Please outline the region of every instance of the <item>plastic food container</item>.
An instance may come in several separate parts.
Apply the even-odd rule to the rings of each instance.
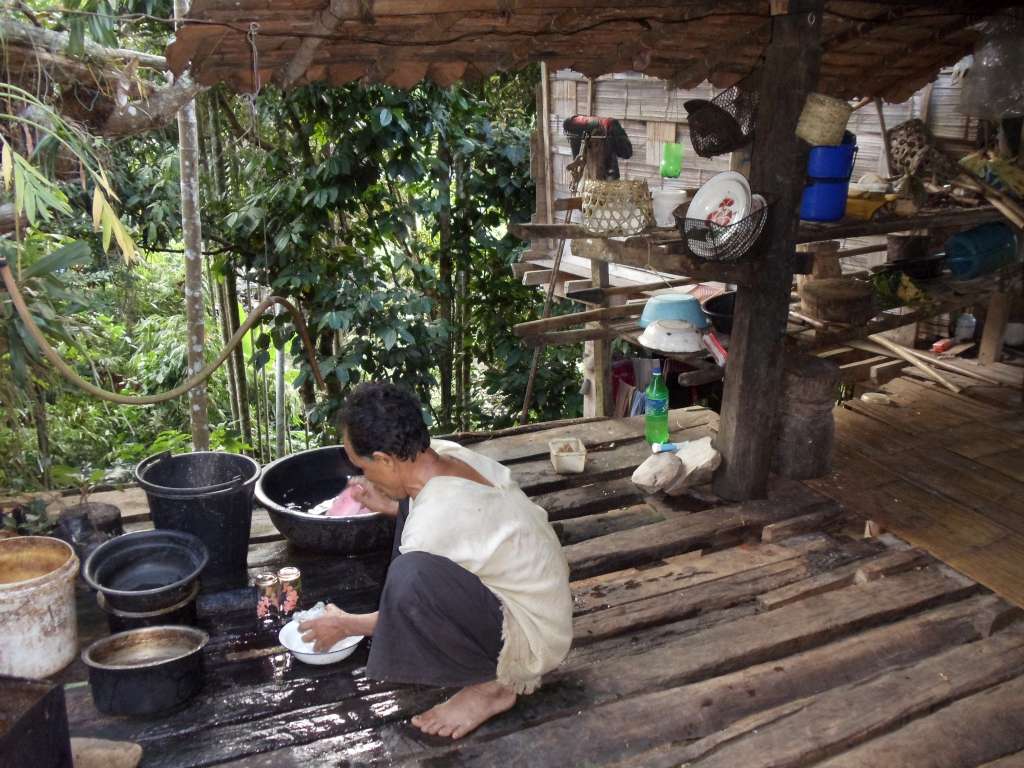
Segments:
[[[550,456],[552,464],[556,472],[560,474],[578,474],[584,471],[587,451],[585,445],[577,438],[562,438],[549,441]]]

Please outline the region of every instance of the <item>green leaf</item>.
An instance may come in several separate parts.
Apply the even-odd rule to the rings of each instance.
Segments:
[[[390,110],[386,108],[381,108],[379,115],[379,122],[382,127],[387,127],[392,121],[392,114]]]
[[[388,328],[380,334],[385,348],[385,350],[390,350],[395,344],[399,335],[396,330],[392,328]]]
[[[72,265],[87,260],[90,254],[88,245],[82,241],[75,241],[58,249],[38,260],[22,270],[22,280],[28,279],[49,274],[57,271],[66,269]]]

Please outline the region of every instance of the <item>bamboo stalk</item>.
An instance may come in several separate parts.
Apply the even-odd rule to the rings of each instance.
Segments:
[[[960,393],[961,389],[924,362],[912,354],[908,348],[894,342],[878,333],[867,337],[872,341],[882,346],[921,370],[928,376],[956,394]]]
[[[519,337],[530,336],[535,336],[550,330],[565,328],[585,323],[629,317],[641,314],[646,302],[636,302],[628,304],[579,312],[520,323],[513,327],[514,334]]]

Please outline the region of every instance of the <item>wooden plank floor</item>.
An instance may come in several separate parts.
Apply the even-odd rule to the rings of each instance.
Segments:
[[[920,547],[1004,597],[1024,607],[1024,413],[1019,376],[1013,388],[986,389],[986,398],[954,393],[910,375],[893,380],[879,389],[890,396],[891,405],[868,404],[856,398],[835,410],[837,443],[833,474],[806,485],[840,501],[849,512],[877,522],[905,540]]]
[[[628,477],[647,452],[640,419],[588,423],[574,430],[590,447],[587,473],[565,478],[553,473],[546,454],[551,431],[491,439],[476,447],[509,465],[527,492],[549,510],[573,572],[575,646],[565,663],[546,678],[543,688],[459,743],[422,735],[408,723],[409,717],[443,699],[447,691],[374,682],[365,676],[366,644],[350,659],[333,667],[311,667],[292,661],[271,632],[256,628],[251,607],[228,593],[203,596],[199,621],[213,636],[205,655],[207,680],[202,694],[181,710],[149,720],[107,717],[96,712],[78,666],[64,673],[72,734],[137,741],[144,747],[143,766],[263,768],[382,765],[447,766],[880,766],[1015,766],[1024,763],[1024,620],[1021,609],[919,549],[887,534],[870,540],[844,534],[852,528],[833,497],[877,519],[867,500],[882,487],[904,506],[891,510],[949,537],[979,517],[990,526],[962,533],[961,546],[995,547],[1009,528],[993,518],[1007,498],[1001,479],[1020,465],[1007,456],[1023,433],[1002,427],[1000,446],[968,424],[998,423],[998,414],[972,410],[970,419],[943,418],[943,430],[960,430],[962,440],[941,444],[952,459],[904,477],[902,457],[927,451],[926,431],[850,407],[839,414],[839,442],[834,476],[811,484],[774,480],[769,500],[729,506],[700,493],[677,499],[641,496]],[[312,556],[289,550],[262,516],[257,516],[249,564],[254,569],[294,562],[304,568],[306,593],[358,611],[372,608],[385,562],[379,557],[349,559]],[[672,438],[678,440],[713,434],[718,420],[709,410],[687,409],[671,413]],[[969,490],[989,506],[966,508],[967,489],[957,496],[926,489],[944,473],[963,472],[962,460],[986,469],[973,474]],[[79,608],[84,641],[105,631],[86,593]],[[1004,580],[1022,577],[1007,552]],[[149,525],[140,512],[130,525]]]

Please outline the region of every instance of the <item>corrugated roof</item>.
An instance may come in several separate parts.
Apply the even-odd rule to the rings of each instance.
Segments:
[[[691,87],[707,79],[720,88],[731,85],[756,68],[769,37],[770,16],[768,0],[641,0],[634,4],[604,0],[218,0],[194,0],[187,22],[167,51],[169,64],[176,73],[188,68],[202,84],[224,81],[240,92],[273,82],[286,86],[318,80],[336,84],[359,80],[411,87],[426,77],[443,85],[545,60],[553,68],[569,68],[593,76],[630,69],[666,79],[681,87]],[[936,3],[903,1],[865,2],[827,1],[823,29],[823,55],[819,90],[843,98],[878,96],[900,102],[972,49],[977,33],[970,27],[990,13],[1021,4],[986,0]]]

